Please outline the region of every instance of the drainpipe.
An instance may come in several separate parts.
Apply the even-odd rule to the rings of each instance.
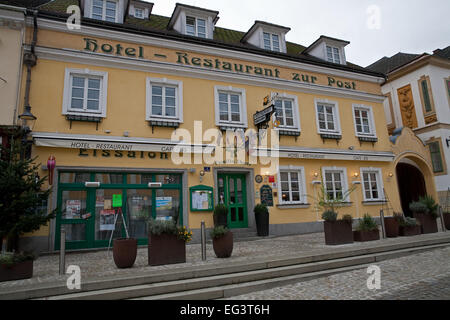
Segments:
[[[24,109],[29,105],[29,97],[31,82],[31,68],[36,65],[37,58],[35,54],[35,47],[37,40],[37,33],[38,29],[37,22],[37,15],[38,11],[33,9],[33,25],[34,23],[32,43],[31,42],[30,51],[24,53],[24,63],[27,69],[27,73],[25,90],[24,99]]]

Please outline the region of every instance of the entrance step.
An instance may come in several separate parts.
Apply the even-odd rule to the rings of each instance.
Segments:
[[[363,246],[355,245],[331,247],[312,252],[296,253],[288,255],[278,256],[264,257],[243,261],[235,261],[224,259],[220,264],[212,263],[201,265],[180,267],[172,269],[145,271],[137,272],[133,275],[109,277],[83,280],[81,291],[75,292],[67,289],[65,280],[57,283],[43,283],[0,291],[0,300],[23,299],[126,299],[156,297],[166,295],[188,296],[193,298],[198,294],[203,294],[209,290],[218,289],[222,297],[229,296],[233,285],[246,290],[273,285],[277,286],[282,285],[290,281],[301,281],[302,275],[306,277],[320,275],[324,272],[329,271],[339,272],[340,268],[362,267],[366,264],[429,250],[450,246],[450,233],[441,233],[433,235],[423,235],[416,238],[402,238],[382,243],[376,242],[368,243]],[[220,294],[216,292],[214,299]],[[192,290],[204,290],[199,292]]]

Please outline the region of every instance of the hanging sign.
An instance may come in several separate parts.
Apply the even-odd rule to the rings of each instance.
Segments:
[[[114,208],[117,207],[122,207],[122,194],[113,194],[112,201],[112,205]]]

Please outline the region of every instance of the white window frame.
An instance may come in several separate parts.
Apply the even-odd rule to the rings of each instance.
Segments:
[[[294,205],[303,204],[307,204],[306,179],[305,181],[305,170],[303,166],[294,166],[290,165],[288,166],[279,166],[278,173],[277,172],[278,178],[278,203],[281,205],[289,205],[296,204]],[[300,201],[284,201],[282,198],[281,174],[281,173],[282,172],[297,172],[299,176]],[[291,192],[290,185],[289,187],[289,192]],[[290,175],[289,178],[290,180]]]
[[[328,100],[329,99],[315,99],[315,108],[316,120],[317,132],[320,134],[334,134],[341,135],[340,117],[339,114],[339,107],[337,102]],[[333,118],[335,126],[335,130],[320,129],[319,120],[318,108],[319,104],[324,104],[332,106],[334,110],[333,113]]]
[[[327,44],[325,44],[325,60],[328,62],[333,63],[342,64],[342,55],[341,48],[339,47],[334,46]],[[329,61],[328,58],[328,47],[331,48],[332,56],[332,61]],[[338,56],[339,60],[337,63],[336,60],[334,49],[336,49],[338,50],[339,58]]]
[[[364,105],[360,104],[352,104],[352,109],[354,124],[355,135],[358,137],[376,137],[376,129],[374,119],[373,111],[371,106]],[[369,124],[369,133],[362,133],[357,131],[357,126],[355,112],[356,109],[360,110],[367,111],[369,118],[368,120]]]
[[[280,125],[280,126],[276,128],[276,130],[291,131],[299,132],[301,131],[300,120],[300,115],[298,103],[298,97],[295,95],[291,95],[284,93],[278,93],[278,95],[275,100],[289,100],[292,102],[293,114],[293,126]],[[272,92],[270,96],[275,97],[276,93]],[[274,114],[274,117],[276,117],[276,114]]]
[[[81,69],[65,68],[64,86],[64,90],[62,112],[65,115],[75,115],[90,116],[101,117],[105,118],[107,110],[107,97],[108,77],[108,73],[94,70],[86,69]],[[82,111],[78,109],[71,109],[72,83],[72,77],[74,76],[87,77],[91,76],[92,77],[101,78],[100,84],[99,111]]]
[[[350,194],[349,196],[348,191],[347,168],[345,167],[322,167],[323,187],[326,193],[326,177],[325,172],[330,171],[334,173],[338,172],[341,174],[342,192],[343,196],[345,195],[347,196],[341,200],[344,202],[350,202]]]
[[[134,17],[140,19],[144,19],[145,17],[145,9],[138,7],[134,7]],[[141,12],[142,14],[140,17],[139,15],[138,17],[137,12]]]
[[[166,78],[155,78],[147,77],[146,82],[146,121],[164,121],[178,123],[183,123],[183,85],[182,81],[168,79]],[[176,93],[175,92],[176,102],[176,113],[175,117],[173,117],[162,115],[152,115],[152,85],[158,85],[164,87],[168,86],[175,87]],[[165,102],[163,100],[163,111]]]
[[[117,3],[116,4],[116,8],[115,13],[114,22],[119,22],[118,20],[120,8],[119,7],[120,4],[118,0],[99,0],[103,2],[102,13],[102,19],[98,19],[93,17],[94,13],[93,11],[94,5],[94,0],[89,0],[91,1],[90,8],[90,18],[103,21],[106,21],[106,2],[108,1]],[[108,21],[108,22],[112,22],[110,21]]]
[[[384,193],[383,191],[384,189],[382,170],[381,168],[367,167],[361,167],[360,170],[360,174],[362,187],[363,197],[364,201],[384,201],[385,199]],[[373,198],[368,199],[366,196],[366,192],[363,173],[376,173],[377,185],[378,198],[375,199]]]
[[[214,86],[215,110],[215,118],[216,126],[236,128],[248,128],[247,117],[246,94],[245,89],[232,87],[233,86]],[[220,111],[219,96],[219,92],[221,93],[236,94],[240,95],[240,122],[228,121],[220,120]]]
[[[282,52],[282,44],[281,35],[277,33],[262,30],[262,47],[263,49],[272,51],[277,52]],[[270,49],[266,48],[264,40],[264,34],[268,34],[269,35],[270,45]],[[274,47],[273,42],[273,37],[274,35],[278,37],[278,50],[275,50]]]
[[[188,13],[187,12],[184,19],[185,33],[186,35],[193,36],[197,37],[202,38],[208,39],[208,19],[203,17],[195,16],[197,15],[192,15]],[[194,35],[190,34],[188,34],[187,29],[187,19],[188,17],[196,19],[195,20],[194,28],[195,32],[195,34]],[[199,20],[201,20],[205,21],[205,37],[201,37],[197,34],[199,34],[198,29],[198,25],[197,21]]]

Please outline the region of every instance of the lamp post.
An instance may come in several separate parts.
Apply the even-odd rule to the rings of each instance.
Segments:
[[[26,153],[27,155],[29,151],[28,147],[28,143],[32,141],[28,141],[28,136],[34,127],[36,119],[37,119],[31,112],[31,106],[29,105],[25,105],[24,110],[24,112],[18,116],[19,120],[19,123],[21,127],[21,131],[20,133],[22,137],[22,143],[25,147],[26,149]]]

